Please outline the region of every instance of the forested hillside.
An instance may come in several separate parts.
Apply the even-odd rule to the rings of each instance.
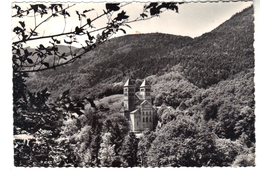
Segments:
[[[159,121],[156,132],[150,133],[142,138],[140,144],[152,134],[154,140],[149,142],[145,141],[149,151],[145,153],[145,165],[156,166],[200,166],[204,165],[219,166],[229,166],[233,163],[233,166],[245,166],[254,164],[254,157],[255,129],[254,124],[255,120],[254,109],[255,111],[254,92],[254,70],[250,69],[239,73],[228,79],[220,82],[218,84],[207,89],[199,89],[188,81],[178,73],[174,72],[159,77],[153,76],[147,78],[153,85],[153,95],[156,95],[154,104],[161,106],[158,111]]]
[[[113,89],[112,84],[116,82],[121,82],[130,76],[141,78],[143,78],[152,74],[157,74],[161,72],[170,61],[172,59],[162,60],[161,59],[165,53],[181,48],[188,42],[192,40],[191,38],[157,33],[158,34],[151,34],[129,35],[112,39],[97,49],[88,53],[79,60],[75,62],[70,66],[65,68],[59,68],[54,71],[42,72],[27,82],[31,89],[48,86],[48,88],[55,96],[55,93],[60,93],[70,88],[74,95],[81,98],[89,94],[96,96],[106,95],[106,89]],[[114,92],[118,92],[122,91],[116,88]],[[114,93],[108,91],[108,95]]]
[[[239,72],[254,66],[253,37],[254,32],[253,17],[253,6],[235,15],[230,19],[212,31],[194,39],[186,37],[155,33],[151,34],[128,35],[112,39],[98,48],[86,54],[79,60],[67,67],[58,69],[51,71],[42,72],[31,78],[28,82],[28,86],[34,91],[38,89],[47,86],[54,96],[70,88],[72,90],[75,97],[80,98],[90,94],[96,96],[103,97],[101,96],[122,92],[117,88],[113,88],[113,83],[125,81],[128,76],[141,79],[150,75],[160,75],[171,70],[172,67],[178,64],[182,67],[185,77],[196,86],[206,88]]]
[[[96,102],[97,109],[88,105],[80,116],[74,115],[75,111],[66,91],[58,102],[64,103],[64,108],[69,114],[63,118],[48,121],[53,123],[49,125],[45,123],[26,120],[23,133],[31,132],[35,128],[35,124],[42,127],[36,134],[34,139],[30,140],[29,144],[16,142],[15,153],[15,166],[53,166],[94,167],[98,166],[113,167],[124,167],[145,166],[153,167],[210,166],[255,166],[255,117],[254,112],[255,108],[254,95],[254,69],[241,72],[206,89],[200,88],[191,83],[177,70],[159,76],[153,75],[146,78],[152,85],[154,104],[161,107],[157,110],[158,124],[155,131],[146,131],[138,137],[130,131],[129,121],[125,117],[118,113],[121,107],[120,102],[120,95],[106,97]],[[48,148],[47,150],[39,151],[43,148]],[[100,104],[106,107],[101,109]],[[32,144],[33,149],[28,151]],[[35,143],[35,139],[41,142]]]
[[[191,44],[192,48],[188,48],[188,50],[184,50],[187,55],[185,56],[186,60],[182,60],[182,64],[185,70],[185,74],[191,82],[201,87],[207,88],[206,87],[216,83],[233,75],[241,71],[254,67],[254,49],[253,45],[254,39],[254,24],[253,7],[249,7],[240,13],[238,13],[230,19],[212,31],[194,39]]]
[[[26,109],[39,114],[32,117],[19,117],[14,125],[15,134],[33,134],[34,138],[27,142],[15,142],[15,166],[90,167],[132,167],[139,166],[143,167],[220,166],[255,166],[255,138],[254,53],[253,43],[254,39],[253,7],[250,7],[236,14],[230,19],[212,31],[196,38],[185,37],[156,33],[150,34],[128,35],[112,39],[108,42],[88,53],[79,60],[67,67],[30,75],[27,84],[31,91],[40,91],[35,94],[36,101],[28,101]],[[130,122],[119,113],[122,106],[122,86],[128,77],[136,78],[135,86],[138,87],[145,78],[151,86],[153,105],[157,107],[158,124],[155,130],[146,131],[139,135],[136,135],[130,131]],[[50,102],[48,96],[52,97]],[[45,86],[46,90],[41,91]]]

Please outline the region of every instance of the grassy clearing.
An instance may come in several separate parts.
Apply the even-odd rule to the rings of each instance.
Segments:
[[[97,106],[103,105],[103,107],[109,108],[110,111],[119,111],[121,109],[123,100],[123,94],[118,94],[114,95],[108,96],[98,100],[95,100],[94,102],[96,105]],[[90,104],[88,104],[84,107],[90,107]]]

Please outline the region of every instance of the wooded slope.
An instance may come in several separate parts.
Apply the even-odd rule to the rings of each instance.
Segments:
[[[178,65],[184,77],[192,83],[200,88],[206,88],[230,77],[237,73],[254,67],[254,51],[253,44],[254,40],[253,7],[249,7],[243,11],[234,15],[233,17],[212,31],[194,39],[187,37],[156,33],[148,34],[128,35],[112,39],[111,40],[85,55],[79,60],[68,66],[51,71],[42,72],[31,78],[27,83],[31,90],[35,90],[46,87],[50,90],[54,97],[66,90],[70,88],[75,98],[83,98],[89,95],[100,97],[122,92],[121,88],[123,83],[129,76],[142,79],[151,75],[161,75],[170,72],[174,66]],[[113,85],[116,83],[120,85]]]

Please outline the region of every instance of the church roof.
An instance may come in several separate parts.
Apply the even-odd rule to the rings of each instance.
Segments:
[[[153,105],[151,103],[146,100],[142,101],[143,102],[139,105],[143,105],[147,103],[150,105]]]
[[[135,113],[140,109],[137,109],[135,110],[129,113],[133,114],[131,113]]]
[[[136,92],[135,94],[137,97],[137,99],[143,101],[143,99],[141,95],[140,96],[140,91]]]
[[[127,86],[133,86],[134,84],[134,82],[130,79],[128,79],[124,85],[124,87]]]
[[[150,86],[146,80],[144,80],[141,85],[140,87]]]
[[[142,100],[138,98],[137,98],[135,102],[136,107],[138,105],[142,105],[140,104],[144,101]]]

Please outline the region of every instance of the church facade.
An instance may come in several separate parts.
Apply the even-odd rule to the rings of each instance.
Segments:
[[[147,82],[146,80],[143,81],[140,87],[140,91],[135,92],[135,88],[134,81],[130,79],[128,79],[125,84],[123,89],[124,95],[124,116],[128,118],[130,122],[132,132],[141,132],[145,130],[152,130],[156,127],[157,123],[157,120],[156,111],[152,104],[151,91],[151,87]]]

